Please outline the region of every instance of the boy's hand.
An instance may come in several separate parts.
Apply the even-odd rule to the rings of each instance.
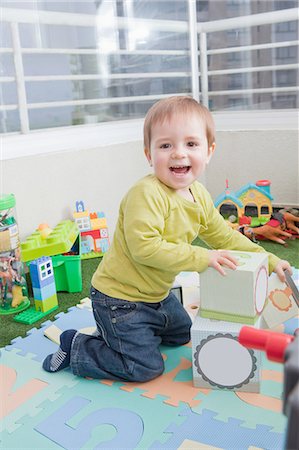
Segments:
[[[225,266],[233,270],[237,269],[238,262],[236,258],[231,255],[228,251],[222,250],[210,250],[209,253],[209,262],[208,267],[212,267],[218,271],[221,275],[225,276],[226,274],[222,266]]]
[[[280,260],[277,264],[274,270],[278,276],[281,282],[286,282],[286,278],[284,272],[284,270],[287,270],[292,276],[292,270],[290,265],[288,261],[284,260]]]

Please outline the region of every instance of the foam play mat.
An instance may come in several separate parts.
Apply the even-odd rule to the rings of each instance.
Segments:
[[[262,375],[261,390],[259,394],[221,390],[195,388],[192,383],[191,344],[180,347],[161,347],[165,362],[165,374],[147,383],[132,383],[85,379],[73,376],[69,369],[53,374],[45,372],[40,365],[44,357],[56,350],[59,333],[69,328],[76,328],[89,333],[95,325],[88,300],[84,300],[81,304],[70,308],[68,312],[58,314],[54,322],[47,321],[39,329],[33,328],[25,338],[16,337],[9,346],[1,349],[0,369],[1,373],[1,448],[6,450],[13,449],[47,450],[54,449],[80,450],[103,449],[239,449],[283,449],[287,418],[282,413],[282,395],[283,365],[269,361],[262,355]],[[291,334],[298,326],[298,316],[284,323],[284,331]]]

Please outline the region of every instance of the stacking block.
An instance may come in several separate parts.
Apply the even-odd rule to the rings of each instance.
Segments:
[[[23,262],[31,261],[41,257],[62,254],[69,251],[78,236],[79,232],[77,224],[68,220],[60,222],[46,238],[43,238],[39,231],[32,233],[21,245],[21,253]]]
[[[209,268],[200,274],[200,287],[201,317],[210,318],[246,324],[254,324],[262,312],[267,298],[268,282],[268,257],[266,253],[262,253],[240,252],[233,251],[229,252],[238,260],[237,270],[233,270],[225,268],[226,276],[223,276],[213,268]]]
[[[260,352],[245,348],[238,341],[238,337],[242,324],[202,318],[200,315],[197,315],[191,329],[192,353],[193,382],[195,387],[217,389],[225,389],[237,391],[252,392],[259,392],[260,388],[261,370],[261,356]],[[260,329],[260,320],[258,320],[255,327]]]
[[[52,283],[39,289],[40,288],[33,287],[33,296],[35,300],[42,300],[42,301],[55,294],[56,294],[56,289],[55,282],[52,282]]]
[[[102,238],[97,241],[97,245],[99,245],[99,249],[100,247],[102,253],[104,253],[108,251],[109,247],[109,239],[107,238]]]
[[[108,238],[108,228],[102,228],[98,231],[100,232],[100,237],[103,238]]]
[[[268,298],[268,302],[264,309],[263,314],[263,318],[268,328],[274,328],[290,319],[298,314],[298,307],[294,299],[292,294],[292,290],[284,283],[280,281],[276,273],[272,273],[269,279]],[[293,269],[293,278],[295,285],[299,286],[299,270],[294,268]]]
[[[52,309],[58,305],[58,302],[56,292],[55,293],[55,294],[49,297],[44,300],[39,300],[35,299],[35,307],[37,311],[46,312]]]
[[[32,286],[40,289],[41,288],[48,285],[53,283],[54,279],[54,272],[52,264],[51,258],[47,257],[41,257],[31,262],[29,266],[31,280]]]

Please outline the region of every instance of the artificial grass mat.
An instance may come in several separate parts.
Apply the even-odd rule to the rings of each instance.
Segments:
[[[49,320],[55,320],[54,317],[60,312],[66,312],[71,307],[77,304],[85,297],[89,297],[90,281],[93,274],[100,261],[100,258],[94,258],[96,259],[82,260],[82,277],[83,287],[81,292],[75,293],[60,292],[57,294],[58,298],[59,307],[54,311],[33,324],[29,325],[18,323],[13,320],[13,314],[11,315],[0,316],[1,321],[0,334],[0,347],[10,344],[11,340],[19,336],[24,337],[26,336],[26,332],[34,327],[39,328],[41,324]],[[294,239],[296,240],[289,241],[284,246],[280,244],[269,241],[261,241],[260,244],[265,250],[274,254],[283,259],[288,260],[291,265],[299,269],[299,239]],[[29,277],[27,275],[27,281],[29,292],[31,292],[31,285]],[[193,244],[205,246],[198,238]],[[34,302],[32,297],[30,297],[31,305],[34,306]]]

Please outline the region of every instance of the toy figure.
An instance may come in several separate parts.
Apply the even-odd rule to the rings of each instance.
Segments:
[[[267,239],[284,245],[286,244],[285,239],[294,239],[295,235],[299,235],[299,210],[293,209],[290,210],[286,209],[273,214],[270,219],[267,223],[259,227],[250,227],[249,225],[245,224],[240,225],[237,229],[243,234],[253,241]]]

